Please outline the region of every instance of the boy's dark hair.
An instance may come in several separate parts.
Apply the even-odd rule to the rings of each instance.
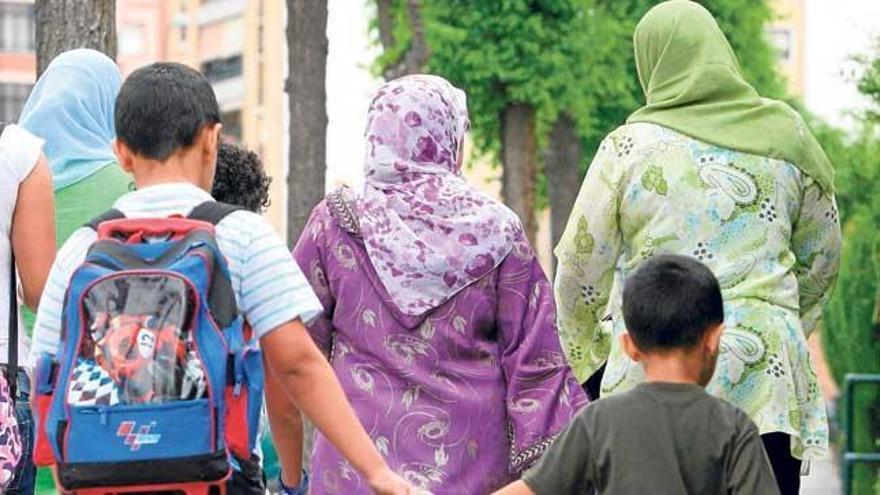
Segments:
[[[125,80],[116,99],[115,112],[115,125],[118,139],[138,155],[162,162],[178,149],[191,146],[204,126],[220,122],[219,107],[211,85],[203,75],[194,69],[178,63],[159,62],[137,69]]]
[[[695,259],[677,255],[661,255],[647,261],[626,279],[623,297],[623,310],[626,327],[635,343],[642,352],[680,348],[690,348],[697,344],[706,331],[724,321],[723,299],[717,279],[707,267]]]
[[[268,196],[271,179],[266,174],[260,157],[252,151],[230,143],[221,143],[218,150],[217,167],[212,191],[212,195],[217,201],[243,207],[252,212],[259,213],[269,206],[270,202]]]

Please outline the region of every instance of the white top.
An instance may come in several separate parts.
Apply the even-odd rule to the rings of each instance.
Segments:
[[[28,177],[38,161],[44,142],[17,125],[7,125],[0,136],[0,363],[4,364],[8,363],[8,336],[11,247],[11,232],[13,215],[17,201],[19,185]],[[19,317],[19,363],[27,356],[27,338]],[[46,249],[54,249],[54,246],[47,246]]]
[[[259,215],[245,211],[237,211],[224,218],[216,227],[216,237],[220,251],[227,258],[232,284],[239,307],[259,339],[281,325],[298,318],[307,322],[322,311],[322,307],[308,282],[286,246],[267,221]],[[72,235],[59,252],[51,271],[40,305],[35,326],[31,354],[32,363],[40,354],[56,355],[59,347],[62,308],[65,292],[72,272],[82,263],[90,246],[96,239],[96,234],[91,228],[81,228]],[[174,183],[148,187],[122,196],[113,206],[130,218],[161,218],[176,215],[188,215],[194,207],[213,198],[207,192],[189,183]]]

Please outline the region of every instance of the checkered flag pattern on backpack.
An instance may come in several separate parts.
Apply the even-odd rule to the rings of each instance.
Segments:
[[[92,360],[79,359],[74,369],[70,383],[68,397],[68,403],[72,405],[84,406],[107,405],[115,405],[119,403],[119,392],[117,386],[106,372]]]

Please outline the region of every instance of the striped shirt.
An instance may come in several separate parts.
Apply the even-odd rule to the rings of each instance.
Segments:
[[[229,215],[218,224],[215,231],[218,245],[228,263],[232,284],[240,310],[260,339],[281,325],[298,318],[307,323],[322,310],[322,306],[284,243],[264,218],[251,212],[238,211]],[[40,303],[31,346],[31,364],[42,354],[56,355],[59,348],[63,301],[69,281],[75,269],[82,264],[89,248],[96,240],[96,234],[91,228],[81,228],[73,234],[60,250],[52,268]],[[189,183],[172,183],[153,186],[129,193],[118,199],[114,206],[129,218],[161,218],[173,215],[188,215],[194,207],[213,198],[207,192]]]

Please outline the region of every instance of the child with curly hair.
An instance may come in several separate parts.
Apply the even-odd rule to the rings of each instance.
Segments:
[[[218,148],[217,167],[212,190],[212,195],[216,201],[242,207],[254,213],[262,213],[271,204],[268,195],[272,179],[267,176],[261,159],[256,153],[241,146],[230,143],[221,143]]]

